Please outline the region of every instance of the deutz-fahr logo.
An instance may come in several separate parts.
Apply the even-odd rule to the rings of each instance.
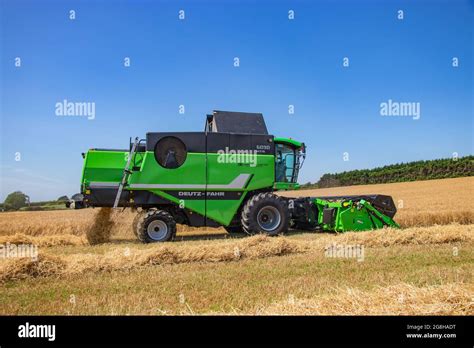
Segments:
[[[179,191],[178,194],[179,197],[185,197],[183,198],[190,197],[202,197],[206,196],[206,192],[198,191]],[[225,192],[221,191],[208,191],[207,194],[208,197],[223,197],[225,194]]]

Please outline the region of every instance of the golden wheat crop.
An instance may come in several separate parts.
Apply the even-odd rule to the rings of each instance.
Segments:
[[[20,245],[25,244],[33,244],[39,247],[64,246],[82,245],[86,245],[89,243],[85,237],[65,234],[45,235],[33,236],[22,234],[16,233],[18,234],[0,236],[0,244],[7,244],[7,243]]]
[[[12,235],[16,234],[32,236],[59,235],[63,235],[86,236],[89,231],[103,228],[100,222],[104,217],[108,220],[108,216],[104,216],[100,217],[102,209],[98,208],[90,208],[79,210],[42,211],[22,212],[10,212],[0,213],[0,236]],[[123,210],[119,209],[111,213],[110,219],[113,224],[112,229],[108,238],[119,239],[135,239],[132,229],[132,223],[136,213],[128,209]],[[220,228],[208,228],[204,229],[178,225],[178,238],[184,231],[187,235],[200,234],[204,232],[209,235],[222,234],[226,233],[224,229]]]

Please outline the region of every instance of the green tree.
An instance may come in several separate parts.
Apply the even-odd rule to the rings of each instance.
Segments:
[[[4,202],[4,206],[6,210],[17,210],[25,206],[29,203],[29,197],[25,194],[20,191],[16,191],[14,192],[9,194],[5,200]]]
[[[370,169],[355,170],[332,174],[326,173],[313,185],[320,187],[328,187],[354,185],[384,183],[434,179],[448,178],[451,177],[472,176],[474,172],[473,164],[474,160],[473,155],[458,158],[455,162],[452,158],[423,161],[418,161],[406,163],[401,163]]]

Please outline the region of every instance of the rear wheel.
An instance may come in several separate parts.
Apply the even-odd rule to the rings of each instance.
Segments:
[[[144,243],[163,242],[173,240],[176,234],[176,223],[173,217],[168,212],[160,210],[150,210],[140,218],[137,227],[137,236],[140,241]]]
[[[248,200],[243,209],[241,219],[243,230],[249,234],[262,233],[262,232],[272,236],[284,233],[288,230],[289,222],[289,212],[287,204],[282,198],[271,193],[259,193]]]

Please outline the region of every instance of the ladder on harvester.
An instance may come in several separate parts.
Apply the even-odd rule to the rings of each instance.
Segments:
[[[140,138],[136,137],[133,144],[127,160],[127,162],[123,172],[123,176],[118,188],[118,190],[114,203],[113,208],[117,208],[120,200],[123,189],[127,182],[128,178],[128,176],[133,172],[129,170],[132,157],[134,157],[139,140],[139,139]]]

